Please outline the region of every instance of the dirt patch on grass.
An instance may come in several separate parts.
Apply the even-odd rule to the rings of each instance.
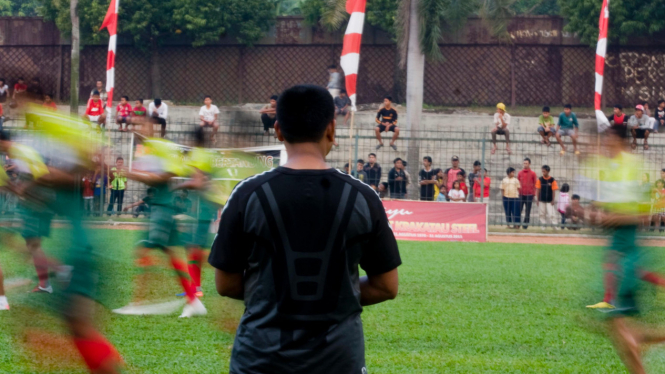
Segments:
[[[488,237],[488,242],[501,243],[541,244],[562,245],[578,245],[599,246],[603,246],[607,244],[607,238],[572,237],[557,235],[544,236],[509,235],[490,235]],[[665,246],[665,239],[642,239],[640,244],[647,246],[660,247]]]

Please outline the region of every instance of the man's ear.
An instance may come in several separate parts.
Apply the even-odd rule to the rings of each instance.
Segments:
[[[326,136],[328,140],[332,143],[335,141],[336,121],[336,119],[333,119],[328,125],[326,129]]]
[[[275,134],[277,139],[281,142],[284,142],[284,137],[281,131],[281,127],[279,123],[279,122],[276,121],[274,125]]]

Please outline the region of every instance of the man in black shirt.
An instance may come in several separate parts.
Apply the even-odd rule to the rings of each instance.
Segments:
[[[402,158],[396,158],[394,161],[394,167],[389,171],[388,178],[388,183],[390,191],[390,198],[395,199],[404,199],[406,193],[407,177],[404,164]]]
[[[397,150],[395,143],[399,135],[399,129],[397,125],[397,121],[398,115],[395,109],[392,108],[392,99],[389,95],[384,98],[384,106],[377,112],[376,121],[377,125],[375,128],[376,137],[379,142],[376,148],[378,151],[383,145],[383,141],[381,136],[381,132],[393,132],[393,136],[389,146],[394,150]]]
[[[208,260],[216,270],[216,286],[220,295],[244,300],[246,309],[238,328],[231,356],[230,373],[281,373],[300,374],[323,373],[366,373],[361,315],[362,307],[395,298],[398,286],[397,268],[401,263],[397,245],[382,204],[376,193],[367,185],[350,176],[328,167],[325,161],[335,139],[334,100],[325,89],[314,86],[296,86],[285,91],[278,100],[275,130],[278,140],[284,141],[289,161],[283,166],[245,180],[236,186],[222,212],[219,229]],[[368,276],[359,277],[358,265],[364,269]]]
[[[365,165],[364,170],[367,175],[368,179],[367,183],[375,190],[378,190],[378,186],[379,186],[382,174],[382,170],[380,165],[376,161],[376,154],[370,153],[368,156],[368,163]]]
[[[432,201],[435,199],[434,194],[434,186],[436,183],[435,177],[436,175],[434,171],[431,167],[432,159],[429,155],[423,158],[423,164],[424,168],[419,173],[420,195],[420,200],[425,201]]]

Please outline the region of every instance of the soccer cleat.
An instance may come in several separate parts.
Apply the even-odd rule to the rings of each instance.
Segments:
[[[615,309],[615,306],[603,301],[596,304],[591,305],[587,305],[586,308],[595,309]]]
[[[153,304],[145,304],[131,303],[124,307],[112,310],[115,314],[130,315],[161,315],[170,314],[176,312],[183,304],[182,300],[177,300],[168,302]]]
[[[53,289],[51,285],[47,286],[49,287],[45,287],[37,286],[30,292],[35,293],[47,293],[51,294],[53,293]]]
[[[193,301],[185,305],[182,313],[179,318],[189,318],[195,316],[206,315],[207,311],[205,307],[201,301],[197,297]]]
[[[197,287],[196,290],[195,296],[198,298],[204,297],[202,296],[204,295],[203,293],[201,287]],[[183,292],[181,293],[176,294],[176,296],[181,297],[185,297],[187,293]]]
[[[7,310],[9,310],[10,309],[6,296],[0,296],[0,311]]]

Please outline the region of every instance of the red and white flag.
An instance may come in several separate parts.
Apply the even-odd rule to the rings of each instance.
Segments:
[[[118,12],[120,0],[111,0],[109,7],[102,24],[100,28],[100,31],[106,28],[110,34],[107,59],[107,70],[106,85],[107,97],[106,110],[110,113],[112,109],[113,94],[114,90],[115,66],[115,60],[117,40]]]
[[[596,53],[595,76],[595,93],[594,104],[598,129],[599,133],[605,131],[610,125],[608,120],[601,108],[605,61],[606,54],[609,16],[609,0],[604,0],[601,10],[599,21],[599,35]]]
[[[347,0],[346,7],[346,11],[351,15],[349,21],[344,38],[343,47],[340,64],[345,74],[345,84],[347,93],[351,101],[353,111],[356,111],[356,97],[357,77],[359,62],[359,58],[361,42],[365,16],[366,0]]]

